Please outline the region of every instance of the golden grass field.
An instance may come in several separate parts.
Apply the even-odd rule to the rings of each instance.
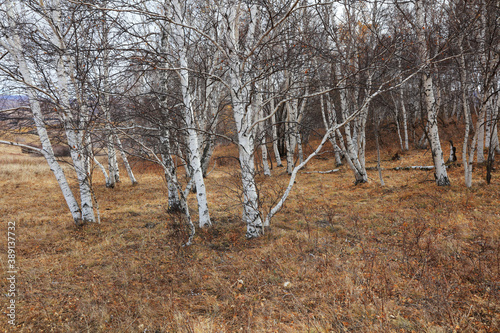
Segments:
[[[54,178],[43,158],[21,154],[20,147],[0,146],[1,229],[0,240],[2,272],[6,272],[7,222],[16,221],[17,271],[16,328],[8,327],[6,315],[0,320],[4,332],[491,332],[500,332],[500,181],[496,172],[490,185],[485,184],[483,166],[476,166],[471,190],[463,186],[463,169],[458,166],[449,169],[451,187],[437,188],[432,171],[382,171],[387,186],[380,187],[377,171],[369,171],[370,183],[354,186],[352,172],[345,165],[332,174],[304,173],[335,168],[330,152],[314,159],[298,177],[296,185],[284,209],[272,220],[272,229],[259,239],[246,240],[239,204],[238,170],[234,159],[221,159],[206,181],[214,226],[206,230],[198,230],[192,246],[182,247],[187,234],[179,217],[167,213],[166,187],[160,168],[140,161],[133,165],[140,185],[132,186],[121,169],[122,182],[114,189],[106,189],[100,170],[95,170],[93,180],[102,220],[100,224],[75,227]],[[382,167],[432,165],[430,151],[414,150],[403,154],[400,161],[390,161],[397,148],[387,140],[382,145]],[[264,211],[277,198],[288,178],[283,169],[273,168],[271,178],[258,177]],[[217,148],[216,157],[236,155],[235,146]],[[369,150],[366,166],[375,166],[376,152]],[[196,201],[192,193],[189,205],[196,218]],[[8,288],[4,277],[0,284],[3,295]],[[2,296],[2,313],[6,312],[7,298]]]

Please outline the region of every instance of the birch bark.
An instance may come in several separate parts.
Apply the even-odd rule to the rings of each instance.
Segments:
[[[28,63],[24,56],[23,46],[17,32],[17,28],[15,24],[17,15],[11,1],[6,1],[5,6],[11,32],[5,39],[0,39],[0,43],[12,56],[16,62],[24,82],[28,87],[27,91],[29,98],[30,107],[35,125],[42,147],[42,152],[61,189],[64,198],[75,223],[80,223],[83,218],[79,205],[74,196],[70,188],[63,170],[55,158],[53,150],[41,110],[40,104],[35,93],[32,89],[37,86],[29,68]]]
[[[326,130],[337,126],[336,111],[332,109],[332,105],[329,94],[326,97],[327,102],[325,104],[324,99],[325,99],[323,95],[320,96],[320,105],[322,113],[323,122]],[[342,162],[340,154],[341,150],[339,146],[337,145],[336,140],[336,132],[332,131],[331,135],[329,136],[329,140],[331,143],[334,150],[334,154],[335,158],[336,166],[342,165]],[[326,106],[326,112],[324,111]]]
[[[230,84],[230,91],[233,109],[233,115],[236,125],[237,131],[243,195],[243,220],[247,226],[246,238],[253,238],[262,235],[263,231],[263,225],[259,210],[259,203],[257,189],[254,176],[255,174],[255,168],[253,155],[254,151],[254,139],[255,131],[251,126],[255,116],[255,111],[251,102],[251,92],[246,82],[250,74],[247,67],[248,63],[248,59],[241,58],[240,23],[240,19],[243,9],[239,4],[233,4],[228,9],[228,14],[226,40],[229,50],[227,55],[228,61]],[[253,5],[250,10],[250,16],[251,20],[248,27],[247,38],[246,42],[250,45],[253,45],[255,30],[258,22],[257,15],[257,6]]]
[[[344,125],[345,141],[345,154],[346,160],[349,166],[354,173],[355,179],[355,184],[366,183],[368,180],[366,171],[358,159],[357,150],[352,138],[351,133],[351,123],[349,122]],[[340,106],[344,121],[350,117],[348,108],[347,93],[347,89],[344,82],[339,85],[340,91]],[[358,116],[360,112],[365,112],[364,111],[358,111]],[[340,69],[338,69],[338,74],[340,74]],[[365,108],[365,104],[361,107]]]
[[[103,11],[101,20],[102,38],[102,47],[104,50],[102,58],[102,68],[98,68],[102,71],[102,107],[104,114],[106,123],[105,141],[107,149],[108,166],[109,176],[106,182],[106,187],[110,188],[114,188],[116,182],[119,182],[119,170],[114,142],[114,132],[112,127],[110,90],[109,77],[109,71],[110,53],[108,36],[110,28],[105,14]]]
[[[272,138],[273,146],[273,150],[275,157],[277,165],[277,167],[283,167],[278,147],[278,141],[277,128],[278,124],[276,122],[276,115],[274,111],[271,116]],[[273,97],[271,97],[270,104],[270,109],[273,110],[275,109],[275,102]],[[274,89],[272,88],[270,90],[271,95],[275,94],[274,93]],[[270,86],[273,87],[273,84],[270,84]]]
[[[134,175],[133,171],[129,163],[126,153],[119,137],[115,132],[114,137],[115,139],[123,162],[132,185],[134,185],[138,184],[138,182]]]
[[[295,124],[297,105],[298,101],[296,99],[286,103],[287,116],[286,127],[286,142],[285,140],[286,148],[287,171],[288,175],[292,173],[294,166],[294,157],[297,140],[296,142],[296,128]]]
[[[70,112],[71,107],[70,103],[69,84],[68,79],[71,75],[70,70],[71,63],[66,47],[62,38],[58,38],[59,44],[59,57],[57,61],[57,80],[60,93],[60,106],[64,119],[64,125],[66,134],[70,148],[70,154],[72,158],[74,168],[77,176],[80,192],[82,216],[82,220],[88,222],[95,222],[91,187],[88,170],[88,164],[87,159],[89,155],[85,151],[87,147],[84,145],[88,143],[88,138],[87,134],[78,129],[86,129],[82,126],[86,123],[87,118],[82,114],[76,129],[74,127],[76,123]]]
[[[206,190],[201,166],[198,137],[196,129],[197,127],[194,114],[191,95],[189,89],[189,77],[187,47],[187,37],[185,32],[185,28],[180,25],[186,20],[183,15],[184,11],[178,0],[172,0],[174,20],[177,22],[173,26],[174,36],[179,48],[179,62],[180,68],[177,72],[180,82],[184,106],[184,110],[183,114],[187,129],[188,136],[189,158],[189,162],[193,173],[192,175],[196,187],[199,215],[199,227],[205,227],[212,226],[208,206]]]
[[[427,113],[427,121],[429,128],[429,132],[428,133],[435,170],[435,175],[437,186],[446,186],[450,185],[447,173],[440,141],[437,120],[437,116],[436,101],[434,95],[433,79],[430,73],[430,65],[429,54],[425,34],[425,27],[426,29],[422,0],[416,0],[415,5],[415,11],[417,23],[416,26],[417,31],[418,49],[420,59],[426,66],[421,73],[423,84],[425,102]]]
[[[181,210],[182,205],[180,199],[178,190],[175,184],[178,183],[175,165],[172,158],[171,154],[169,138],[168,130],[164,130],[163,135],[160,136],[160,141],[162,145],[162,151],[161,155],[164,168],[169,171],[165,173],[165,177],[167,182],[168,196],[168,210],[172,212]]]
[[[110,106],[109,86],[108,79],[109,73],[109,69],[107,64],[105,64],[104,67],[103,87],[104,91],[104,97],[103,106],[102,106],[106,120],[105,130],[106,128],[105,138],[107,149],[108,169],[109,173],[109,177],[106,183],[106,187],[113,188],[115,187],[115,183],[119,181],[119,171],[114,142],[114,133],[112,126],[112,122]]]
[[[408,151],[409,150],[408,129],[407,119],[407,115],[404,97],[404,92],[402,84],[397,90],[398,90],[399,101],[400,101],[403,120],[404,138],[404,150]],[[403,79],[403,71],[401,61],[401,56],[399,56],[398,59],[398,65],[400,73],[399,78],[400,85]]]
[[[261,121],[258,126],[258,131],[260,140],[260,144],[264,174],[266,176],[270,176],[271,174],[268,161],[268,155],[266,143],[266,138],[265,123]],[[261,89],[259,84],[257,84],[257,90],[256,95],[257,94],[255,106],[258,111],[258,118],[263,118],[264,109],[263,108],[263,102]]]

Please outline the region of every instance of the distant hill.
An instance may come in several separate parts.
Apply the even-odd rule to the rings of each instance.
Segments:
[[[27,96],[19,95],[0,95],[0,119],[3,123],[3,125],[7,125],[9,127],[16,127],[28,120],[32,117],[29,111],[29,100]]]
[[[15,108],[23,106],[28,106],[29,100],[27,96],[19,95],[0,95],[0,110],[3,110]]]

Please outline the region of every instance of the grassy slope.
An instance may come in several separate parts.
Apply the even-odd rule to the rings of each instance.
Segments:
[[[55,181],[42,158],[22,155],[18,147],[0,147],[1,230],[0,247],[5,249],[7,221],[17,221],[18,275],[18,332],[145,332],[298,332],[497,332],[500,328],[499,282],[500,278],[500,183],[496,174],[490,187],[484,183],[484,167],[476,168],[472,190],[464,189],[462,168],[450,168],[451,187],[437,189],[430,171],[383,171],[387,187],[380,187],[376,171],[369,171],[370,183],[354,187],[352,174],[346,166],[334,174],[302,173],[286,206],[272,222],[272,230],[259,240],[244,240],[245,227],[239,220],[237,168],[233,159],[218,159],[218,166],[207,179],[211,215],[216,224],[210,230],[198,230],[193,247],[181,247],[186,233],[178,217],[166,213],[166,188],[159,168],[138,163],[134,166],[140,183],[133,188],[125,177],[116,189],[106,189],[101,175],[95,171],[95,191],[100,204],[102,223],[77,228],[70,223],[71,219]],[[422,150],[404,154],[399,162],[389,160],[396,149],[384,142],[383,167],[431,164],[430,153]],[[284,170],[275,168],[271,179],[260,177],[262,207],[268,207],[287,180]],[[306,171],[333,169],[333,160],[328,153],[310,164]],[[220,157],[236,151],[224,147],[215,154]],[[375,154],[370,151],[367,166],[375,166]],[[0,289],[8,290],[6,280],[1,279]],[[190,199],[193,213],[196,209],[194,194]],[[6,254],[2,249],[2,269],[6,264]],[[159,223],[153,228],[145,227],[147,223]]]

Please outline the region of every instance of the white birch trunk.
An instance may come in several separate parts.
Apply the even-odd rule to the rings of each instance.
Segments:
[[[399,91],[403,120],[404,138],[404,150],[408,151],[409,149],[408,129],[407,120],[407,114],[405,105],[404,100],[403,88],[401,87],[398,89]]]
[[[500,146],[498,133],[499,113],[500,106],[499,102],[500,100],[500,96],[499,98],[498,94],[495,100],[492,104],[493,105],[492,110],[492,131],[491,144],[490,149],[494,149],[496,153],[500,153]]]
[[[263,226],[259,211],[259,205],[256,185],[254,177],[255,171],[253,152],[253,133],[247,131],[251,121],[250,117],[251,111],[245,112],[244,103],[242,99],[233,91],[235,90],[246,91],[238,81],[237,77],[235,76],[231,79],[233,87],[231,90],[233,94],[232,98],[233,102],[233,113],[238,131],[239,155],[241,170],[243,193],[243,220],[247,226],[246,238],[252,238],[260,236],[263,232]]]
[[[398,89],[399,102],[401,105],[401,114],[403,117],[403,129],[405,140],[404,146],[404,150],[409,150],[408,137],[408,119],[406,112],[406,108],[404,95],[403,84],[402,85],[403,79],[403,66],[401,63],[401,56],[399,53],[398,60],[398,66],[400,74],[399,75],[399,84],[402,84],[401,85]]]
[[[346,149],[347,154],[346,155],[348,163],[355,176],[355,184],[364,183],[368,181],[366,172],[363,172],[362,166],[359,161],[358,157],[356,155],[356,149],[350,134],[350,124],[346,124],[344,128],[345,135]]]
[[[105,181],[107,185],[109,181],[109,177],[107,172],[103,165],[99,162],[95,156],[93,156],[93,160],[94,162],[99,168],[103,174],[103,176],[105,177]]]
[[[429,138],[435,169],[436,182],[438,186],[446,186],[451,184],[448,178],[439,136],[437,121],[437,113],[435,109],[435,103],[433,93],[432,77],[427,75],[426,73],[423,73],[424,87],[426,104],[428,112],[429,133]]]
[[[40,105],[38,101],[32,92],[28,89],[28,93],[30,102],[30,107],[38,134],[42,147],[44,156],[58,183],[75,223],[80,223],[82,219],[81,211],[79,205],[74,196],[70,188],[62,168],[56,160],[48,134],[44,123]],[[20,70],[25,81],[30,82],[31,80],[29,72],[23,61],[20,61]]]
[[[376,122],[375,132],[376,146],[377,152],[377,168],[379,176],[380,182],[381,182],[381,186],[385,186],[385,183],[383,179],[381,165],[380,149],[379,138],[380,133],[379,132],[379,126],[380,120],[378,119],[374,121]]]
[[[303,99],[301,105],[299,112],[296,115],[296,122],[295,126],[296,130],[297,142],[299,160],[299,164],[304,162],[304,158],[302,142],[302,138],[300,132],[300,125],[302,121],[305,112],[305,108],[307,104],[308,99]],[[304,94],[304,95],[308,95],[309,93],[309,87],[306,87]]]
[[[336,115],[336,111],[332,109],[330,99],[328,94],[326,98],[327,99],[326,106],[325,104],[323,94],[320,97],[320,104],[324,126],[327,131],[337,125]],[[336,142],[336,133],[334,130],[329,137],[329,141],[330,141],[334,150],[334,153],[336,166],[342,165],[342,162],[340,154],[340,149]],[[327,109],[325,113],[325,105]],[[326,114],[328,114],[328,118],[327,120]]]
[[[244,78],[248,78],[249,74],[245,72],[247,62],[242,61],[240,57],[241,52],[240,48],[241,44],[239,32],[239,18],[243,9],[237,5],[232,5],[229,9],[229,17],[226,28],[226,41],[230,50],[228,55],[230,86],[230,90],[233,107],[233,114],[238,134],[239,155],[241,170],[243,197],[243,220],[247,226],[246,238],[252,238],[257,237],[263,234],[263,224],[260,215],[257,189],[254,177],[255,173],[255,169],[253,156],[254,142],[254,130],[250,127],[255,116],[251,103],[251,98],[248,85],[244,84]],[[250,21],[246,38],[249,44],[253,43],[255,30],[257,23],[257,6],[252,6],[250,12],[252,20]]]
[[[192,115],[186,117],[191,118],[187,121],[188,131],[188,144],[190,152],[189,162],[193,173],[192,175],[196,187],[199,215],[199,227],[208,227],[212,225],[210,218],[207,199],[206,190],[204,182],[199,153],[198,137],[194,126],[197,126],[190,120],[193,120]],[[189,97],[184,99],[184,103],[190,103]],[[186,87],[185,92],[189,95]],[[189,106],[185,108],[191,109]]]
[[[78,94],[79,88],[75,80],[73,63],[67,48],[63,33],[64,29],[62,25],[60,6],[60,0],[55,0],[53,4],[54,8],[51,19],[44,17],[51,30],[51,41],[57,47],[56,64],[56,71],[57,87],[59,91],[59,101],[58,106],[62,114],[64,127],[70,149],[70,153],[77,176],[80,194],[82,217],[83,222],[95,222],[92,193],[88,169],[90,165],[90,142],[88,130],[88,114],[82,99]],[[77,121],[74,116],[73,118],[70,94],[70,80],[73,84],[73,88],[76,93],[76,99],[81,109],[78,115],[81,120]]]
[[[278,138],[277,131],[276,116],[274,112],[273,112],[271,117],[272,133],[273,149],[277,165],[277,167],[283,167],[278,147]],[[275,110],[275,105],[274,98],[271,98],[270,105],[271,110]],[[273,93],[272,90],[271,93]]]
[[[178,25],[174,24],[173,29],[175,33],[175,37],[179,46],[179,59],[180,69],[177,71],[180,81],[184,105],[184,111],[183,116],[187,126],[189,155],[189,161],[193,174],[192,176],[196,187],[199,215],[199,227],[207,227],[211,226],[210,216],[208,206],[206,190],[203,177],[199,152],[199,144],[191,97],[189,90],[189,76],[186,39],[184,28]],[[174,12],[176,22],[181,23],[184,21],[182,16],[183,10],[178,0],[172,1]]]
[[[395,122],[396,122],[398,137],[400,145],[401,151],[404,151],[403,141],[401,133],[401,127],[399,121],[399,114],[397,102],[394,97],[392,93],[391,92],[391,96],[393,101],[395,111],[394,118]]]
[[[368,115],[369,107],[369,103],[361,112],[359,118],[358,134],[358,158],[362,169],[365,169],[365,165],[366,143],[366,122]]]
[[[72,215],[74,222],[78,224],[82,221],[83,217],[79,205],[74,196],[70,188],[63,170],[55,158],[50,140],[43,118],[40,105],[33,91],[29,88],[27,91],[29,98],[30,108],[42,147],[42,152],[61,189],[64,198]],[[30,71],[26,60],[23,55],[23,47],[21,44],[18,34],[14,32],[6,42],[0,39],[0,43],[10,52],[16,61],[24,81],[31,87],[36,87],[36,85]],[[8,18],[13,19],[15,15],[11,1],[6,2]],[[12,31],[16,31],[14,25],[11,21],[9,25],[13,28]]]
[[[168,210],[173,212],[174,211],[179,211],[182,206],[178,190],[176,184],[178,181],[176,175],[176,170],[175,165],[171,156],[170,148],[169,137],[167,130],[166,129],[160,139],[162,146],[161,151],[162,151],[161,155],[165,170],[169,170],[165,173],[165,177],[167,182],[168,196]]]
[[[267,176],[271,176],[271,174],[268,161],[268,154],[266,145],[265,141],[265,137],[264,135],[263,140],[264,142],[260,145],[261,149],[263,165],[264,175]]]
[[[479,115],[476,125],[476,130],[478,134],[477,145],[477,163],[485,163],[484,152],[485,130],[486,122],[485,124],[486,108],[486,103],[483,101]]]
[[[179,184],[177,177],[176,167],[171,155],[173,150],[170,143],[170,134],[168,129],[171,125],[171,117],[168,112],[167,94],[168,90],[168,84],[166,74],[164,72],[160,80],[160,91],[161,93],[160,104],[162,108],[162,113],[166,121],[165,127],[160,135],[161,153],[161,159],[167,184],[168,196],[168,212],[185,212],[189,213],[187,204],[182,196],[182,189]],[[161,47],[163,52],[167,53],[168,42],[167,39],[167,32],[162,31]],[[190,220],[190,215],[185,216]],[[186,166],[186,172],[190,169]]]
[[[486,103],[487,88],[486,80],[487,76],[487,70],[488,66],[487,62],[486,35],[487,25],[486,8],[486,4],[484,0],[482,0],[480,5],[482,6],[480,15],[481,21],[481,25],[479,46],[481,54],[481,65],[483,69],[482,78],[483,82],[480,93],[482,97],[481,102],[481,108],[479,114],[478,120],[476,124],[476,131],[478,132],[477,145],[477,163],[481,163],[485,162],[484,155],[485,123],[486,111],[487,107]]]
[[[207,140],[210,140],[206,143],[202,156],[202,168],[203,178],[207,177],[211,159],[214,149],[214,144],[213,140],[210,135]]]
[[[356,156],[359,156],[358,151],[359,147],[358,142],[358,126],[356,118],[352,123],[352,128],[350,125],[351,130],[349,132],[351,142],[352,140],[353,147],[353,151]],[[356,106],[357,108],[357,103]]]
[[[107,128],[106,139],[107,151],[108,163],[109,179],[107,183],[106,182],[106,187],[113,188],[115,187],[115,183],[119,181],[119,171],[113,137],[113,132],[110,126]]]
[[[269,177],[271,174],[268,161],[268,155],[266,143],[266,139],[265,124],[264,122],[260,122],[258,126],[258,130],[261,140],[260,146],[261,150],[263,167],[264,175]],[[258,110],[258,117],[263,119],[263,115],[264,111],[263,109],[262,92],[258,91],[257,94],[255,106]],[[259,85],[257,84],[258,89],[261,90]]]
[[[64,124],[74,168],[77,176],[80,192],[82,219],[85,222],[95,222],[91,186],[88,172],[87,163],[88,154],[86,154],[85,147],[81,145],[86,143],[87,139],[81,131],[73,129],[74,123],[67,115]],[[65,53],[65,49],[61,48],[59,58],[57,62],[57,79],[62,103],[61,108],[63,113],[70,115],[70,107],[69,84],[67,79],[70,77],[70,61]]]
[[[102,43],[105,50],[103,53],[102,78],[103,86],[103,102],[102,109],[103,109],[106,122],[105,141],[107,149],[108,165],[109,177],[106,183],[106,187],[110,188],[114,188],[116,182],[119,182],[119,170],[114,142],[114,135],[112,126],[111,109],[110,111],[111,103],[110,96],[109,73],[109,61],[108,38],[109,28],[106,16],[103,11],[102,20]]]
[[[419,53],[421,61],[425,63],[426,67],[422,72],[422,78],[424,89],[425,102],[427,110],[427,119],[429,127],[429,138],[435,170],[435,175],[437,186],[445,186],[450,185],[447,173],[440,141],[438,129],[436,103],[433,89],[434,89],[432,77],[430,73],[430,66],[426,41],[424,30],[426,26],[423,13],[423,5],[421,0],[416,0],[416,15],[417,23],[416,27],[419,46]]]
[[[400,145],[400,149],[403,151],[404,150],[403,141],[401,134],[401,130],[399,122],[398,115],[397,107],[396,106],[395,119],[395,120],[397,128],[398,137]]]
[[[485,138],[484,144],[484,148],[489,149],[490,147],[491,134],[492,124],[493,126],[492,119],[491,100],[490,98],[487,102],[486,108],[485,119],[485,126],[484,140]]]
[[[294,167],[294,155],[292,149],[292,142],[291,127],[289,121],[290,116],[289,118],[288,103],[286,107],[287,109],[287,116],[285,126],[285,139],[286,159],[287,165],[286,170],[288,174],[292,174],[291,173]]]
[[[296,116],[298,100],[293,100],[286,103],[287,116],[286,129],[286,134],[287,166],[287,172],[289,175],[293,171],[294,165],[294,158],[295,150],[297,143],[296,137],[297,133],[296,126]]]
[[[206,122],[204,129],[207,133],[205,141],[206,141],[202,156],[202,166],[203,176],[206,178],[211,158],[213,154],[215,143],[214,136],[210,134],[212,130],[211,124],[216,124],[218,117],[218,103],[220,99],[220,88],[217,84],[216,88],[210,88],[205,97],[209,100],[207,114],[209,114],[212,118],[211,122]],[[211,85],[216,85],[214,81]]]
[[[115,137],[119,152],[120,152],[121,156],[123,162],[132,185],[134,185],[138,184],[138,182],[135,177],[132,169],[128,161],[128,160],[127,156],[120,139],[119,138],[115,133],[114,137]]]
[[[109,86],[107,76],[108,74],[107,65],[104,71],[104,87],[104,103],[103,108],[106,120],[105,134],[105,138],[107,149],[108,168],[109,174],[109,178],[106,183],[106,187],[113,188],[115,187],[115,183],[119,181],[119,171],[114,142],[114,135],[111,122],[112,121],[111,116],[110,107]]]
[[[298,154],[299,162],[299,164],[303,162],[304,160],[303,148],[302,143],[302,139],[300,133],[298,125],[297,128],[297,133],[296,131],[297,138],[296,136]]]
[[[364,183],[368,181],[366,170],[362,166],[358,158],[356,151],[356,147],[352,139],[351,134],[351,123],[346,123],[344,127],[345,139],[345,150],[346,148],[345,156],[348,164],[351,169],[354,173],[355,177],[355,184]],[[340,90],[341,108],[342,108],[343,120],[348,119],[349,115],[348,115],[347,92],[345,86]]]

